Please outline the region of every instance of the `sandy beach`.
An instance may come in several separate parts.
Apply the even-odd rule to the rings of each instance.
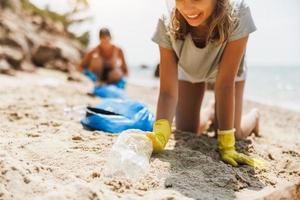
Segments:
[[[246,110],[255,107],[259,108],[261,112],[261,137],[250,136],[247,140],[236,143],[238,150],[264,160],[268,167],[264,169],[254,169],[248,166],[234,168],[220,161],[217,149],[216,139],[205,135],[198,137],[192,133],[184,133],[174,132],[168,145],[164,152],[152,155],[151,162],[151,167],[148,173],[135,182],[118,177],[110,178],[104,176],[103,171],[108,158],[107,155],[117,136],[97,131],[90,131],[84,130],[78,120],[80,115],[67,113],[67,109],[73,107],[81,108],[87,105],[94,105],[101,102],[100,98],[92,97],[86,94],[94,87],[86,78],[81,82],[68,81],[65,73],[44,69],[40,69],[35,73],[18,72],[16,77],[0,75],[0,199],[30,200],[35,199],[51,200],[76,199],[169,199],[284,199],[300,199],[300,113],[247,101],[244,106]],[[130,98],[145,102],[154,113],[159,88],[137,86],[128,84],[127,90]],[[211,98],[211,93],[205,99]]]

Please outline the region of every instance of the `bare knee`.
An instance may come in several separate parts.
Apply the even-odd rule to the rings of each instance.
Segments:
[[[123,75],[122,71],[118,69],[114,69],[110,72],[109,73],[108,78],[108,82],[113,83],[119,81],[121,78],[122,80]]]
[[[191,132],[196,133],[198,132],[199,124],[199,120],[193,120],[189,121],[189,120],[180,119],[176,118],[176,130],[182,131],[185,132]]]
[[[198,125],[191,125],[189,126],[188,124],[184,124],[183,126],[183,124],[179,125],[176,124],[176,130],[180,131],[185,132],[197,133],[198,131]]]
[[[103,65],[102,59],[99,57],[95,57],[93,58],[92,58],[90,63],[89,65],[89,69],[94,72],[97,72],[102,71]]]

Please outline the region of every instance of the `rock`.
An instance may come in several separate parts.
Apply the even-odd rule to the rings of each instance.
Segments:
[[[59,22],[55,22],[53,25],[53,30],[54,28],[55,32],[61,33],[64,32],[64,25],[63,24]]]
[[[61,22],[56,22],[48,17],[42,17],[22,9],[22,2],[19,0],[0,0],[0,49],[0,57],[2,72],[14,68],[29,72],[33,72],[35,69],[35,65],[52,69],[68,72],[79,62],[83,53],[83,47],[78,41],[74,40],[66,30]],[[70,80],[80,81],[78,77],[71,75]],[[1,8],[5,5],[5,9]]]
[[[11,4],[9,0],[1,0],[0,3],[0,7],[1,9],[6,8],[10,6],[11,6]]]
[[[72,63],[77,64],[80,60],[81,55],[74,45],[69,41],[71,40],[66,39],[61,37],[60,39],[59,37],[55,43],[55,46],[59,48],[61,53],[60,56],[61,58],[65,60],[69,60]]]
[[[5,8],[9,7],[16,11],[19,11],[20,10],[22,6],[21,5],[21,1],[19,0],[1,0],[0,3],[0,8]]]
[[[0,59],[3,59],[4,57],[4,55],[2,47],[0,45]]]
[[[5,70],[10,69],[10,66],[8,62],[7,64],[7,61],[3,59],[0,59],[0,70]]]
[[[15,75],[15,71],[12,69],[11,68],[9,64],[6,60],[2,59],[0,59],[0,73],[3,74],[14,76]]]
[[[1,24],[2,24],[1,26],[10,32],[17,32],[19,28],[18,27],[19,22],[18,24],[16,21],[13,21],[17,18],[15,16],[14,18],[12,14],[7,12],[3,12],[5,16],[2,20],[1,18]]]
[[[29,47],[27,42],[26,39],[23,34],[16,32],[14,33],[9,33],[5,38],[1,38],[0,36],[0,44],[9,46],[21,49],[22,50],[27,53],[29,53]]]
[[[61,53],[59,48],[49,45],[40,45],[34,52],[32,56],[32,60],[35,65],[40,66],[45,66],[45,64],[57,58],[60,54]]]
[[[59,59],[57,60],[53,60],[49,62],[44,66],[46,67],[44,68],[51,69],[59,70],[64,72],[68,72],[69,65],[68,67],[68,64],[64,61]]]
[[[35,15],[33,15],[31,21],[33,24],[40,26],[42,25],[43,21],[42,17]]]
[[[34,48],[33,47],[37,46],[37,44],[42,44],[44,40],[42,39],[40,35],[39,35],[35,32],[27,31],[29,32],[25,32],[24,35],[27,41],[30,48]]]
[[[3,54],[6,59],[12,66],[12,67],[16,68],[16,69],[20,67],[21,64],[24,59],[23,52],[19,49],[14,48],[12,47],[6,46],[2,46],[2,48]]]
[[[83,74],[76,71],[72,70],[74,71],[69,72],[68,77],[67,75],[67,80],[70,81],[79,82],[83,82],[85,79],[86,78],[82,75]]]
[[[50,40],[48,39],[50,38],[44,38],[44,36],[43,32],[39,31],[38,30],[38,26],[37,26],[31,22],[31,16],[28,18],[25,16],[19,16],[10,12],[6,11],[3,15],[2,24],[3,27],[7,32],[18,36],[24,38],[28,45],[32,47],[34,43],[36,43],[35,47],[38,44],[42,44]],[[14,40],[18,37],[13,36],[12,39]],[[25,19],[21,18],[25,17]]]
[[[0,23],[0,28],[1,26],[0,31],[0,41],[4,40],[7,36],[7,31],[3,28],[2,27]]]
[[[20,67],[20,70],[27,72],[35,72],[36,71],[36,67],[29,61],[26,61],[22,62],[22,63]]]
[[[272,154],[270,153],[269,152],[268,157],[270,160],[275,160]]]
[[[72,140],[78,141],[82,141],[83,140],[81,136],[74,136],[73,135]]]

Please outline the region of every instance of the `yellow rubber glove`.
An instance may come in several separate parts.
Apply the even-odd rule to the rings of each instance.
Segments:
[[[164,150],[165,147],[168,142],[169,138],[171,134],[171,127],[168,120],[164,119],[159,119],[161,120],[156,121],[153,128],[153,132],[151,132],[147,134],[148,138],[150,138],[152,142],[154,152],[158,152]]]
[[[223,131],[218,130],[218,145],[220,154],[223,161],[231,165],[237,167],[239,163],[240,164],[246,164],[255,167],[263,167],[264,163],[260,160],[251,157],[241,153],[238,153],[235,148],[235,137],[234,135],[235,129],[231,129],[233,130]]]

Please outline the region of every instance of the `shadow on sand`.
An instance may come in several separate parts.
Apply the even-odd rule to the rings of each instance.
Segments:
[[[235,168],[220,161],[220,158],[217,149],[217,142],[215,138],[204,135],[197,137],[194,133],[178,132],[174,132],[174,138],[176,142],[174,150],[166,150],[162,153],[155,155],[155,157],[163,161],[170,163],[170,173],[165,182],[165,188],[170,188],[179,192],[188,197],[195,199],[235,199],[235,192],[245,188],[257,191],[262,189],[264,185],[256,176],[254,168],[245,165]],[[251,141],[249,140],[242,141],[238,141],[236,146],[238,151],[246,153],[252,148]]]

